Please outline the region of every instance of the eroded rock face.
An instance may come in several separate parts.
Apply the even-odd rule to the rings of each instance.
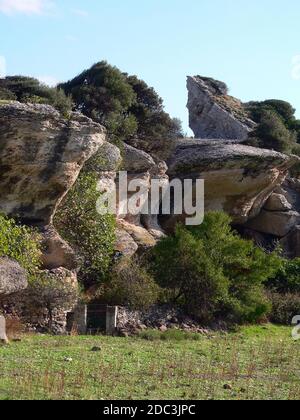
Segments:
[[[288,169],[299,159],[295,157],[290,157],[276,152],[245,146],[233,141],[214,141],[184,140],[178,142],[174,152],[167,162],[169,167],[168,172],[170,179],[178,178],[183,179],[205,179],[205,210],[221,210],[229,213],[236,224],[243,224],[258,215],[275,188],[282,184],[288,173]]]
[[[196,138],[209,139],[237,139],[241,141],[247,139],[249,134],[255,127],[255,123],[249,119],[240,101],[228,95],[228,91],[227,87],[224,83],[211,79],[198,76],[187,78],[188,100],[189,119],[190,127],[194,133]]]
[[[127,172],[127,187],[131,182],[140,181],[151,197],[151,179],[157,179],[161,185],[168,184],[168,176],[166,175],[167,167],[164,161],[159,161],[157,163],[151,155],[128,144],[123,144],[122,159],[121,165],[117,159],[115,162],[115,169],[109,172],[104,170],[98,171],[99,177],[99,190],[102,192],[111,192],[115,187],[119,198],[119,187],[118,169]],[[145,215],[138,212],[134,215],[127,211],[124,212],[123,207],[117,202],[117,239],[115,248],[118,254],[125,257],[130,257],[135,254],[138,250],[145,250],[155,245],[158,239],[164,236],[163,231],[158,221],[157,215]],[[137,191],[127,191],[128,201],[135,195]]]
[[[0,210],[7,215],[20,218],[23,223],[31,225],[47,225],[51,223],[56,209],[62,199],[75,182],[83,165],[104,143],[106,134],[104,128],[78,113],[73,113],[69,119],[64,118],[52,107],[44,105],[22,104],[15,102],[0,106]]]
[[[0,258],[0,298],[6,296],[19,292],[27,288],[28,284],[26,271],[15,261],[11,259],[2,257],[4,258]]]
[[[42,257],[42,268],[50,270],[57,269],[63,267],[69,270],[75,270],[78,266],[78,261],[76,255],[74,251],[67,242],[63,240],[56,230],[51,224],[42,230],[42,248],[43,252]]]

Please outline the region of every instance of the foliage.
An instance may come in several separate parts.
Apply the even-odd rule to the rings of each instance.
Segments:
[[[246,108],[250,115],[250,116],[258,125],[257,129],[252,134],[250,138],[250,143],[259,147],[276,150],[276,151],[286,153],[293,153],[297,152],[296,146],[297,140],[300,141],[300,121],[295,118],[295,110],[288,102],[277,100],[268,100],[263,102],[251,102],[246,105]]]
[[[294,317],[300,315],[300,293],[283,293],[269,292],[268,296],[272,304],[272,311],[270,316],[270,320],[275,323],[283,325],[290,325]]]
[[[18,225],[14,220],[0,214],[0,257],[6,256],[17,261],[23,268],[25,268],[31,278],[35,277],[37,271],[40,263],[40,254],[41,256],[39,236],[35,231],[27,227]]]
[[[147,268],[141,266],[141,264],[137,259],[127,260],[124,259],[115,266],[113,270],[108,283],[105,288],[105,292],[102,298],[103,298],[105,302],[114,305],[122,305],[130,307],[132,309],[148,309],[149,307],[157,302],[159,295],[159,288],[152,277],[146,269]]]
[[[73,104],[70,96],[66,96],[63,90],[49,87],[43,84],[36,79],[30,77],[18,76],[11,76],[4,79],[0,79],[0,100],[15,100],[26,103],[34,103],[51,105],[65,115],[66,115],[71,111]]]
[[[209,321],[216,317],[224,317],[229,320],[241,322],[246,321],[256,321],[265,315],[269,309],[268,302],[265,297],[263,283],[277,271],[281,259],[275,254],[266,254],[260,249],[254,246],[253,242],[242,239],[231,229],[229,216],[220,212],[211,212],[206,215],[204,222],[201,226],[188,228],[178,225],[174,236],[162,240],[154,250],[154,272],[161,287],[169,290],[173,299],[184,305],[188,312],[198,317],[205,322]]]
[[[268,288],[278,293],[284,294],[291,293],[300,293],[300,257],[292,260],[288,260],[282,259],[281,265],[274,278],[270,279],[267,284]]]
[[[127,83],[126,78],[117,68],[109,65],[104,61],[94,65],[88,70],[85,71],[70,81],[59,86],[69,95],[72,95],[77,110],[96,121],[106,126],[112,139],[119,138],[125,138],[136,134],[137,126],[137,122],[134,116],[128,111],[137,98],[131,86]]]
[[[110,265],[114,249],[115,237],[115,216],[109,214],[105,215],[101,215],[97,212],[96,203],[100,196],[97,186],[97,176],[93,173],[83,172],[80,176],[60,207],[55,217],[55,224],[60,233],[73,247],[78,253],[81,258],[82,262],[78,277],[82,284],[86,286],[102,281],[105,277]]]
[[[68,95],[72,95],[75,102],[75,108],[89,117],[102,124],[107,128],[111,140],[115,142],[126,140],[137,136],[143,138],[155,139],[160,138],[168,139],[168,138],[181,135],[181,127],[178,120],[172,120],[168,114],[164,112],[162,101],[153,89],[149,87],[135,76],[129,76],[106,62],[103,61],[96,64],[73,79],[66,83],[59,85]]]
[[[50,332],[52,330],[54,313],[58,310],[58,312],[70,310],[76,302],[78,298],[78,289],[71,283],[51,273],[41,272],[35,281],[30,283],[26,293],[27,298],[26,302],[27,310],[29,310],[31,314],[43,314],[46,309],[49,321],[48,326]]]

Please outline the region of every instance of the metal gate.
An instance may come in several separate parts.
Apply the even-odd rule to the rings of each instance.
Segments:
[[[88,333],[93,334],[102,333],[106,332],[106,321],[107,305],[93,304],[91,304],[87,306],[87,329]]]

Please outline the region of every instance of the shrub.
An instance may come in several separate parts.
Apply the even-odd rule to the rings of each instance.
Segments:
[[[257,129],[253,132],[248,141],[249,144],[255,146],[274,150],[285,153],[295,153],[297,142],[300,138],[300,121],[295,118],[295,109],[287,102],[279,100],[268,100],[261,102],[251,102],[245,105],[250,116],[258,125]]]
[[[300,293],[295,294],[289,293],[283,294],[271,292],[268,295],[268,296],[272,304],[272,311],[270,317],[270,321],[276,323],[286,325],[290,325],[294,317],[300,315]]]
[[[300,293],[300,258],[297,258],[293,260],[287,260],[283,259],[280,267],[275,276],[267,282],[268,288],[278,293],[284,294],[293,293]]]
[[[276,254],[267,254],[258,248],[250,241],[243,240],[231,229],[229,216],[220,212],[211,212],[206,215],[204,222],[201,226],[188,228],[178,225],[174,236],[162,240],[153,251],[153,269],[160,286],[166,289],[173,300],[183,305],[189,313],[196,316],[204,322],[208,322],[217,317],[222,317],[234,322],[255,321],[263,317],[270,310],[268,301],[265,297],[263,283],[277,271],[280,260]]]
[[[15,260],[24,268],[26,269],[30,277],[31,278],[35,277],[37,271],[40,264],[40,257],[41,253],[40,248],[40,239],[38,234],[33,230],[27,227],[18,225],[14,220],[0,214],[0,257],[6,256]]]
[[[100,282],[105,278],[109,269],[114,251],[115,237],[115,216],[109,214],[105,215],[98,214],[96,204],[100,194],[97,189],[97,178],[96,174],[88,172],[83,172],[80,176],[60,207],[55,217],[55,224],[60,233],[73,247],[77,251],[82,262],[78,277],[80,282],[87,287]]]
[[[54,315],[57,310],[58,312],[71,310],[78,298],[78,289],[72,284],[64,278],[54,275],[51,273],[41,272],[39,276],[34,280],[36,281],[30,283],[28,288],[26,291],[26,302],[27,310],[33,315],[43,315],[45,310],[47,311],[48,319],[48,325],[49,331],[52,331]]]
[[[71,97],[66,95],[62,89],[52,88],[43,84],[34,78],[21,76],[11,76],[4,79],[0,79],[0,99],[4,99],[17,100],[26,103],[26,102],[31,103],[46,104],[51,105],[63,114],[66,115],[72,110],[73,104]]]
[[[141,266],[137,259],[128,260],[124,259],[115,266],[110,277],[108,284],[106,285],[104,294],[102,298],[105,302],[114,305],[118,305],[127,306],[135,310],[140,310],[147,309],[158,301],[159,293],[159,288],[152,277],[146,269],[147,268]]]

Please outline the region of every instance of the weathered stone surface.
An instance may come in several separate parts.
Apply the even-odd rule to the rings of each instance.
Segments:
[[[0,315],[0,345],[3,344],[8,344],[8,339],[6,333],[6,322],[4,317]]]
[[[265,210],[270,211],[288,211],[292,209],[292,205],[291,205],[283,194],[279,194],[273,193],[267,201],[264,207]]]
[[[123,161],[123,168],[130,172],[135,173],[141,173],[146,172],[150,170],[155,166],[155,162],[151,156],[147,153],[143,151],[131,146],[127,144],[124,144]]]
[[[74,270],[78,267],[78,262],[74,251],[60,236],[51,224],[43,229],[41,233],[42,237],[42,248],[43,252],[42,257],[42,261],[43,269],[51,270],[63,267],[69,270]]]
[[[298,157],[290,157],[273,151],[260,149],[242,145],[232,141],[225,141],[183,140],[178,142],[173,154],[167,162],[169,169],[167,173],[171,179],[177,178],[184,179],[205,179],[205,210],[221,210],[230,214],[236,223],[242,224],[257,216],[277,185],[281,185],[288,173],[288,169],[297,161]]]
[[[279,237],[283,237],[289,234],[296,225],[300,225],[300,214],[294,211],[282,212],[270,212],[263,209],[257,218],[251,220],[247,223],[247,227],[262,233],[269,234]]]
[[[0,258],[0,298],[4,296],[8,296],[9,295],[14,294],[23,290],[28,286],[27,277],[26,271],[15,261],[8,258]]]
[[[228,95],[228,91],[227,87],[224,83],[211,79],[198,76],[193,77],[188,77],[187,82],[188,94],[189,92],[188,101],[189,119],[190,127],[193,131],[196,138],[211,139],[236,139],[243,140],[247,139],[249,134],[255,127],[255,123],[249,119],[240,101]]]
[[[22,104],[15,102],[8,104],[0,104],[0,211],[11,216],[18,216],[25,224],[38,225],[46,225],[50,224],[58,204],[74,183],[83,165],[104,143],[106,135],[104,128],[78,113],[73,113],[69,119],[64,118],[50,106],[42,105]]]
[[[280,244],[287,258],[299,258],[300,256],[300,226],[296,226],[289,234],[280,241]]]
[[[138,250],[138,246],[137,244],[129,233],[127,232],[120,226],[116,231],[116,240],[115,249],[119,255],[120,254],[123,257],[132,257]]]

